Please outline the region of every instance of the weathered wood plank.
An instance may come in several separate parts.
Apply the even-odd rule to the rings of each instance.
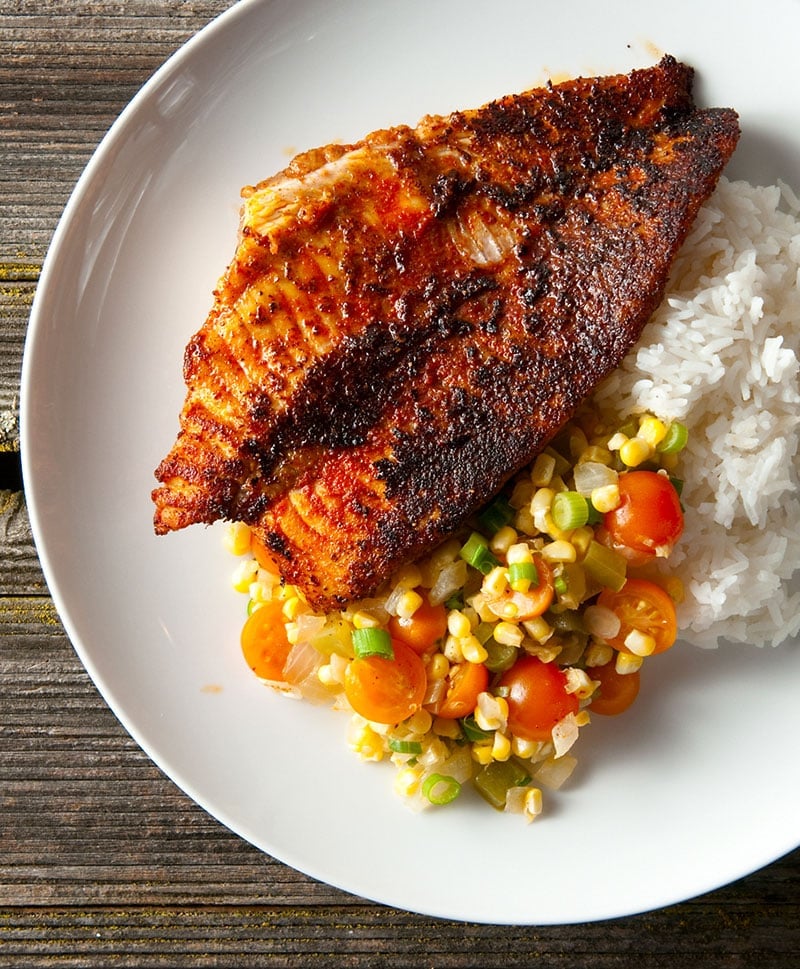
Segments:
[[[271,966],[350,966],[395,967],[414,965],[445,967],[528,967],[537,963],[581,966],[590,969],[617,969],[622,966],[653,967],[723,969],[744,965],[778,969],[795,965],[797,938],[775,938],[770,918],[755,917],[744,907],[723,908],[700,899],[688,909],[670,909],[636,918],[568,927],[508,927],[461,924],[418,917],[390,909],[354,905],[346,910],[321,906],[312,911],[283,906],[163,908],[159,909],[101,908],[83,912],[49,909],[17,910],[5,916],[5,958],[18,952],[26,957],[40,944],[38,959],[27,966],[133,966],[145,963],[149,966],[240,966],[256,959]],[[637,940],[633,960],[629,948],[630,938]]]

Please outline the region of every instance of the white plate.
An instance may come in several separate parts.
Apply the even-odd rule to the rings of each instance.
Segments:
[[[619,720],[596,721],[579,742],[580,767],[566,789],[546,799],[546,817],[529,827],[468,797],[450,809],[413,815],[394,797],[390,767],[360,764],[346,748],[342,716],[282,699],[263,689],[244,666],[237,645],[243,602],[228,585],[232,561],[221,549],[219,529],[196,529],[158,540],[151,533],[151,472],[171,444],[184,391],[179,372],[184,344],[205,317],[217,277],[233,252],[240,188],[283,166],[291,152],[437,112],[474,105],[558,75],[618,71],[653,63],[665,50],[697,66],[699,100],[739,108],[745,135],[728,174],[763,182],[782,177],[800,186],[799,4],[785,0],[743,5],[676,0],[658,7],[633,0],[547,4],[524,0],[382,0],[243,0],[183,48],[142,90],[98,149],[69,203],[47,259],[32,317],[24,362],[22,418],[25,481],[32,523],[46,576],[71,640],[103,696],[139,744],[184,791],[242,837],[303,872],[362,896],[423,913],[482,922],[547,924],[594,920],[652,909],[710,890],[770,862],[800,843],[800,724],[789,696],[800,679],[799,644],[772,651],[733,648],[709,654],[688,646],[661,657],[634,711]]]

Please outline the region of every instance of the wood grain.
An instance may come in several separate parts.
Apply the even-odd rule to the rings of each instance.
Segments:
[[[369,903],[311,879],[260,852],[225,829],[173,785],[132,740],[99,695],[66,636],[47,590],[33,543],[23,495],[17,489],[18,466],[12,456],[0,463],[0,967],[230,966],[511,967],[554,965],[592,969],[668,967],[796,969],[800,964],[800,850],[717,892],[655,913],[589,925],[542,927],[483,926],[435,920]],[[227,0],[67,0],[0,0],[0,451],[18,450],[18,395],[23,346],[31,304],[49,241],[80,173],[109,126],[146,79],[185,40],[228,6]],[[488,844],[476,850],[476,892],[480,892],[480,865],[514,863],[494,856]],[[423,872],[420,877],[447,878],[447,872]]]

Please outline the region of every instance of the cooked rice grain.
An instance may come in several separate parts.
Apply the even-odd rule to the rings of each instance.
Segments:
[[[666,297],[637,348],[595,396],[599,409],[612,413],[622,399],[630,401],[629,413],[648,411],[685,422],[690,432],[689,443],[682,457],[686,529],[669,565],[685,582],[686,598],[678,610],[685,639],[701,646],[715,646],[724,641],[775,645],[800,633],[800,489],[798,485],[798,437],[800,422],[800,200],[785,186],[759,187],[725,178],[702,211],[674,267]]]

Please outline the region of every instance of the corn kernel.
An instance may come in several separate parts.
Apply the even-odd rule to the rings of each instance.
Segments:
[[[515,517],[514,524],[517,531],[525,535],[532,537],[536,536],[540,530],[537,525],[534,516],[527,506],[520,509]]]
[[[496,761],[507,761],[511,755],[511,743],[507,736],[503,733],[497,730],[494,735],[492,746],[492,759]]]
[[[655,651],[656,645],[655,639],[651,636],[636,629],[632,629],[625,638],[624,643],[627,649],[628,649],[637,656],[643,657],[651,655]]]
[[[520,647],[524,638],[524,634],[517,624],[506,621],[500,621],[494,625],[492,632],[493,638],[500,644]]]
[[[399,598],[396,604],[396,612],[398,617],[402,619],[410,619],[423,603],[422,596],[412,589],[403,593]]]
[[[538,616],[526,621],[522,623],[523,627],[530,636],[539,643],[544,643],[553,635],[553,629],[542,616]]]
[[[349,746],[361,759],[369,761],[382,761],[385,751],[382,737],[375,731],[371,725],[364,723],[354,729],[349,739]]]
[[[249,526],[242,522],[234,522],[228,524],[223,533],[223,544],[226,550],[233,555],[238,556],[245,554],[250,551],[251,543],[251,534]]]
[[[522,542],[511,545],[507,551],[507,561],[508,565],[529,563],[533,561],[533,555],[530,547],[527,542]]]
[[[614,651],[612,647],[596,641],[592,641],[587,648],[584,657],[585,662],[587,667],[595,667],[604,666],[611,662],[614,657]]]
[[[509,525],[500,528],[494,535],[489,543],[490,550],[496,555],[503,556],[507,554],[507,550],[517,541],[518,536],[516,530]]]
[[[337,685],[337,682],[334,677],[330,664],[322,664],[317,671],[317,677],[323,686],[330,687]]]
[[[545,452],[541,452],[535,460],[530,476],[533,485],[537,487],[543,487],[549,485],[555,470],[556,463],[554,456]]]
[[[654,449],[663,439],[667,432],[667,427],[662,421],[651,415],[644,415],[640,420],[640,422],[637,436],[646,441],[650,447]]]
[[[539,531],[549,531],[548,524],[552,525],[552,520],[550,515],[550,511],[555,493],[553,489],[549,487],[541,487],[535,492],[530,503],[530,511],[533,517],[534,522]]]
[[[249,593],[250,586],[258,572],[258,564],[253,560],[245,560],[234,571],[231,580],[234,590],[244,593]]]
[[[571,542],[564,540],[557,540],[545,545],[541,553],[543,558],[549,562],[575,562],[577,557],[576,549]]]
[[[587,525],[574,530],[570,538],[571,543],[575,549],[578,557],[582,559],[595,537],[593,528]]]
[[[482,584],[482,591],[489,596],[501,596],[506,590],[508,586],[508,579],[506,570],[501,566],[497,566],[490,571],[484,578]]]
[[[620,502],[620,492],[618,484],[611,484],[598,487],[592,490],[590,497],[591,503],[596,510],[601,513],[612,511],[617,508]]]
[[[379,626],[380,624],[377,618],[368,612],[359,609],[352,617],[352,621],[354,628],[358,629],[367,628],[374,628]]]
[[[579,727],[587,726],[591,721],[590,713],[588,709],[583,709],[576,712],[574,720],[576,725]]]
[[[437,652],[432,657],[427,666],[427,676],[430,681],[436,681],[444,679],[448,675],[450,668],[450,662],[444,654]]]
[[[543,805],[543,796],[540,788],[530,788],[526,793],[524,807],[524,814],[529,820],[533,820],[542,813]]]
[[[492,762],[492,745],[487,743],[473,743],[471,750],[471,755],[474,760],[481,765],[485,766]]]
[[[455,740],[459,740],[462,736],[461,728],[457,720],[438,717],[433,721],[432,730],[438,736],[445,737]]]
[[[645,440],[639,437],[634,437],[627,440],[619,450],[619,456],[623,463],[628,467],[636,467],[648,459],[652,453],[652,448]]]
[[[483,692],[478,695],[474,716],[477,724],[483,731],[506,730],[508,715],[508,704],[505,698],[496,696],[487,692]]]
[[[410,797],[418,792],[423,771],[412,767],[407,767],[398,771],[395,776],[393,785],[396,793],[401,796]]]
[[[461,651],[464,658],[467,662],[474,663],[484,663],[488,658],[488,652],[480,642],[474,635],[470,635],[460,640]]]
[[[433,720],[433,716],[425,709],[421,708],[405,721],[406,728],[412,733],[416,735],[424,735],[430,730]]]
[[[447,627],[450,634],[459,638],[463,638],[467,636],[471,633],[472,629],[471,623],[467,617],[462,611],[457,610],[453,610],[448,614],[447,621]]]
[[[535,756],[538,752],[540,748],[540,742],[519,737],[514,735],[511,745],[513,754],[522,759],[529,759]]]
[[[618,674],[624,675],[636,672],[640,669],[643,663],[643,657],[634,655],[630,653],[618,652],[615,663],[615,669]]]
[[[569,694],[574,694],[580,699],[588,698],[594,691],[594,683],[584,670],[570,666],[565,672],[566,676],[565,692]]]
[[[443,654],[449,663],[456,664],[463,662],[464,658],[461,645],[462,640],[458,637],[449,634],[445,639],[444,645],[442,649]]]
[[[622,446],[628,441],[628,436],[620,432],[616,432],[609,440],[607,444],[609,451],[619,451]]]
[[[296,596],[294,596],[284,602],[282,608],[283,615],[288,620],[293,622],[303,610],[304,603]]]

